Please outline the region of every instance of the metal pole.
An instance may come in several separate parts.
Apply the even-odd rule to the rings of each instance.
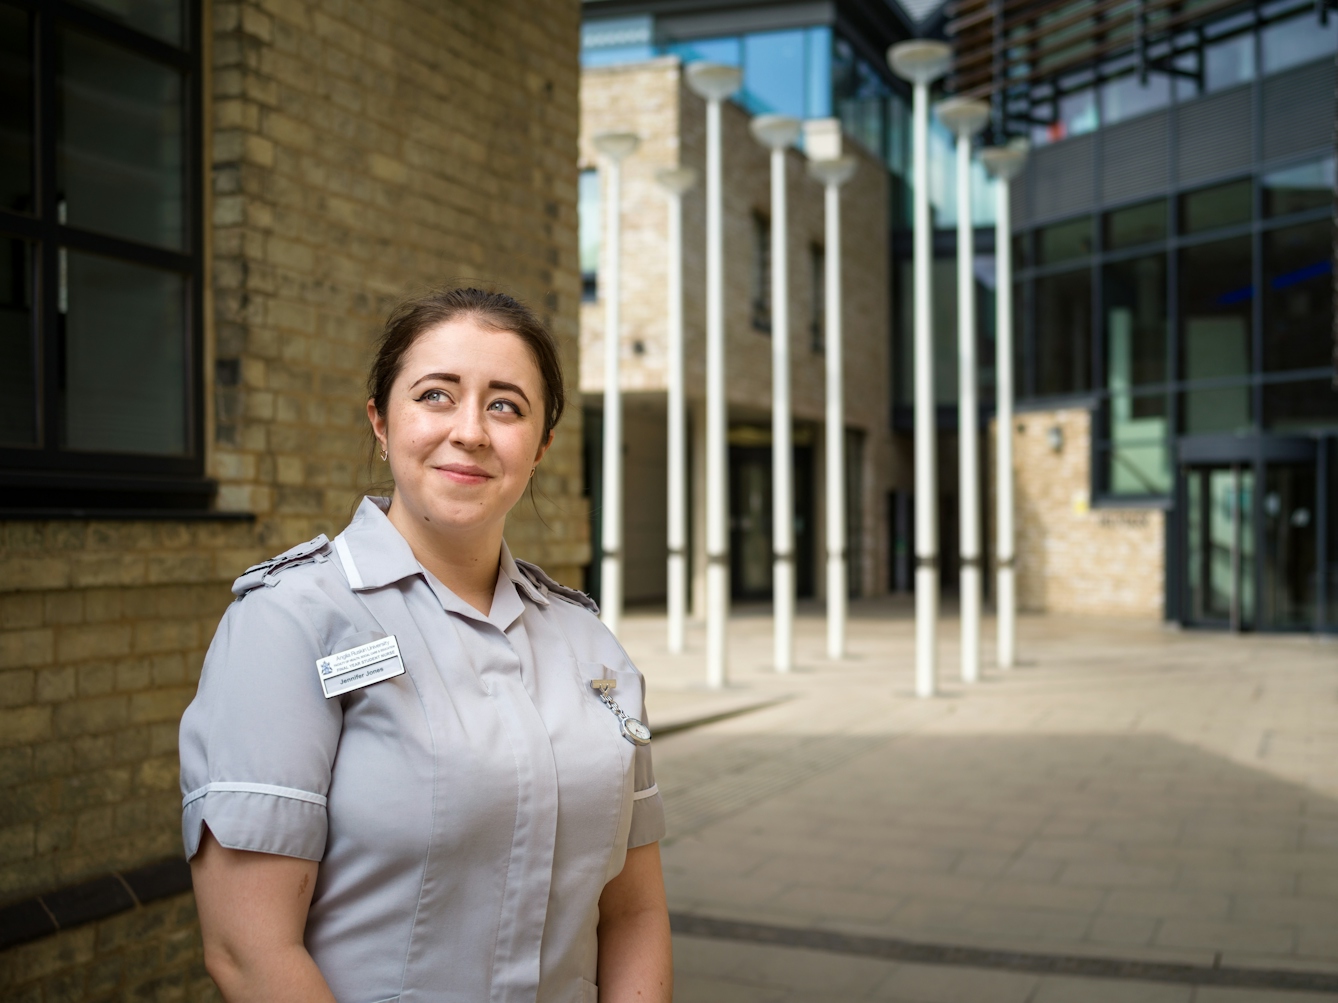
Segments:
[[[1013,466],[1014,348],[1010,181],[1002,176],[996,183],[996,432],[997,552],[996,568],[997,642],[997,662],[1000,669],[1011,669],[1015,666],[1016,650],[1015,532]]]
[[[707,466],[707,686],[720,689],[727,683],[729,594],[727,447],[728,408],[725,379],[726,366],[723,291],[723,221],[721,137],[721,98],[710,98],[707,103],[707,329],[706,334]]]
[[[793,667],[793,641],[796,589],[794,560],[793,467],[790,362],[786,148],[778,147],[771,150],[771,266],[772,276],[771,315],[773,391],[772,424],[774,659],[776,672],[789,673]]]
[[[957,140],[957,184],[959,415],[959,508],[961,639],[961,675],[963,682],[974,683],[980,679],[981,570],[980,565],[980,483],[978,429],[975,281],[970,189],[971,138],[960,134]]]
[[[622,439],[622,407],[620,381],[620,218],[621,159],[610,155],[606,201],[607,210],[605,271],[606,275],[604,349],[603,475],[601,521],[601,552],[600,605],[601,619],[613,634],[618,635],[623,604],[622,558],[623,488]]]
[[[915,412],[914,416],[916,553],[916,695],[929,698],[936,693],[937,661],[937,624],[939,604],[936,421],[932,327],[931,234],[928,189],[928,82],[916,81],[913,90],[913,184],[914,188],[913,241]]]

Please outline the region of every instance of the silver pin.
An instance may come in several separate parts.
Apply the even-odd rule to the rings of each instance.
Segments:
[[[641,721],[628,715],[609,695],[609,690],[616,687],[617,683],[616,679],[598,679],[590,681],[590,685],[598,693],[601,700],[618,718],[622,735],[631,743],[638,746],[648,745],[652,737],[650,729]]]

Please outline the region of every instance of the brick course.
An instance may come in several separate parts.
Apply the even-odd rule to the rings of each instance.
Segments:
[[[451,283],[499,284],[548,318],[562,346],[574,401],[536,480],[538,507],[522,502],[507,535],[514,551],[575,584],[588,557],[588,517],[582,492],[577,322],[576,171],[579,5],[575,0],[421,3],[410,0],[206,0],[208,204],[207,471],[219,484],[216,507],[252,520],[0,521],[0,903],[180,851],[176,741],[179,715],[194,693],[205,649],[229,599],[228,584],[246,566],[321,532],[336,534],[379,471],[370,468],[363,385],[374,337],[390,306],[405,294]],[[0,953],[0,995],[7,999],[209,998],[188,895]],[[159,924],[116,943],[107,940],[137,923]]]

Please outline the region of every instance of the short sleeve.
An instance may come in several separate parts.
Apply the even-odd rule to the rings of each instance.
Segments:
[[[627,845],[629,849],[659,841],[666,835],[666,829],[664,805],[655,779],[652,761],[651,745],[636,747],[633,765],[633,795],[632,818]],[[645,684],[642,678],[642,697],[640,719],[649,725],[646,715],[644,697]]]
[[[285,580],[286,589],[260,588],[228,608],[206,656],[197,695],[182,717],[179,739],[183,801],[183,837],[187,860],[197,852],[205,824],[223,847],[317,860],[323,857],[327,833],[326,801],[342,725],[342,701],[324,697],[314,663],[322,654],[320,617],[303,607],[301,590]]]

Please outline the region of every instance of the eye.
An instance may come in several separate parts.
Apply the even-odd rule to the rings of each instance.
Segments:
[[[436,403],[447,403],[451,402],[451,398],[446,391],[439,389],[430,389],[425,392],[414,400],[421,402]]]
[[[519,416],[522,414],[519,408],[514,402],[504,399],[500,399],[494,401],[489,404],[487,409],[494,412],[512,414]]]

